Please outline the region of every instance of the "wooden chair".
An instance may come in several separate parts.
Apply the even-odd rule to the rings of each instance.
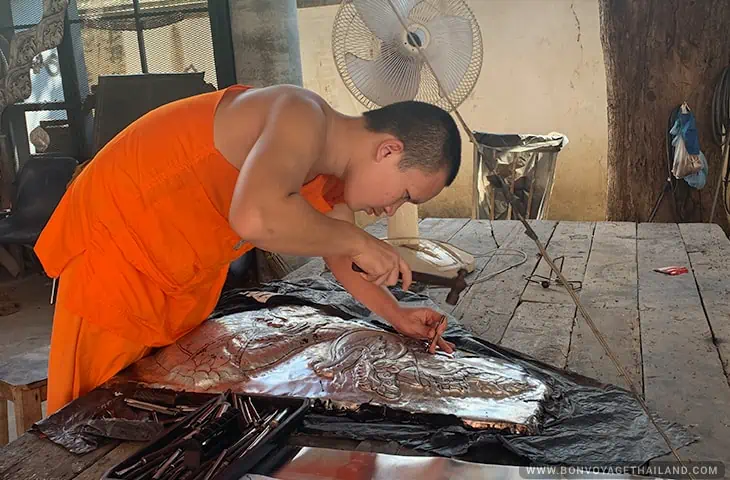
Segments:
[[[21,435],[42,418],[42,403],[47,397],[47,376],[49,347],[45,346],[28,352],[10,357],[6,362],[0,364],[0,446],[7,444],[9,440],[8,419],[8,401],[12,401],[14,405],[17,436]]]

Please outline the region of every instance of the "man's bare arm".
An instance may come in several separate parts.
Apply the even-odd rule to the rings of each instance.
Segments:
[[[363,236],[353,224],[324,216],[317,211],[298,193],[322,152],[326,123],[325,114],[314,101],[300,96],[295,93],[287,93],[274,101],[261,134],[243,163],[234,192],[229,215],[230,225],[242,238],[262,249],[287,254],[309,256],[322,256],[329,253],[350,257],[357,254],[362,248]]]
[[[328,256],[324,260],[334,275],[350,294],[372,312],[389,322],[400,333],[416,338],[437,338],[437,347],[448,353],[453,352],[453,345],[440,337],[446,329],[446,323],[441,321],[442,316],[436,311],[426,308],[412,308],[402,307],[394,296],[384,287],[372,283],[366,280],[358,273],[352,270],[352,262],[348,257]],[[345,205],[337,205],[327,216],[354,223],[354,213]],[[404,281],[404,289],[408,288]],[[410,275],[407,282],[410,283]]]
[[[365,280],[360,274],[352,269],[352,262],[350,258],[345,256],[329,255],[324,257],[325,262],[336,278],[350,294],[372,312],[388,321],[392,321],[397,318],[400,308],[399,304],[395,298],[386,288]],[[338,204],[327,216],[354,224],[354,214],[346,205]]]

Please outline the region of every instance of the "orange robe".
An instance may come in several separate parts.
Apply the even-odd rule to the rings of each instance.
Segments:
[[[106,145],[71,184],[34,248],[48,276],[60,279],[54,319],[49,362],[47,410],[49,414],[101,384],[132,363],[149,353],[152,348],[171,344],[204,321],[216,305],[231,262],[254,247],[243,240],[229,227],[228,212],[239,171],[220,154],[213,144],[213,116],[223,94],[229,89],[246,90],[246,86],[236,85],[224,90],[198,95],[160,107],[134,122]],[[301,194],[317,211],[326,212],[342,199],[342,183],[334,177],[320,176],[302,187]]]

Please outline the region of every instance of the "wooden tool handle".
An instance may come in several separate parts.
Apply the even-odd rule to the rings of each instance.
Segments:
[[[431,285],[440,286],[451,287],[455,280],[447,278],[415,271],[411,271],[412,279],[413,281],[420,282]],[[352,263],[352,269],[357,272],[362,273],[368,273],[354,263]],[[403,280],[402,279],[399,275],[399,280]]]

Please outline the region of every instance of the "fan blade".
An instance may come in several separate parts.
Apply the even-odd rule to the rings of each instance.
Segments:
[[[363,95],[379,106],[384,106],[400,101],[413,100],[418,93],[420,81],[420,71],[422,64],[415,58],[402,55],[393,44],[384,44],[379,57],[372,61],[363,59],[349,53],[345,55],[346,63],[350,78]]]
[[[459,87],[472,61],[473,37],[471,22],[463,17],[451,16],[435,17],[425,25],[430,35],[430,41],[423,51],[445,91],[440,93],[444,96],[448,96]]]
[[[403,20],[407,19],[413,6],[421,0],[353,0],[353,3],[360,17],[371,32],[382,41],[390,41],[397,35],[401,35],[403,28],[396,14],[393,9],[394,5]]]

